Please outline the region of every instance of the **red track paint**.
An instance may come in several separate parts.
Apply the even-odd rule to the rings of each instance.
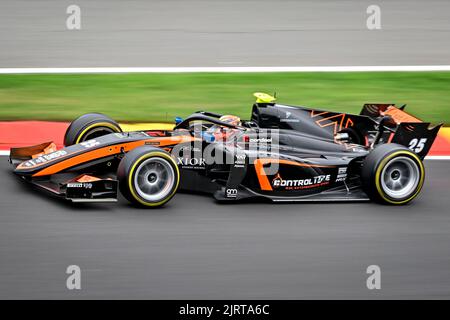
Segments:
[[[448,139],[445,135],[440,132],[439,132],[428,154],[428,155],[433,156],[449,156],[450,154],[450,139]]]
[[[29,146],[51,141],[55,142],[58,148],[62,148],[64,134],[70,123],[63,122],[29,121],[5,121],[0,123],[0,150],[8,150],[12,147],[18,147]],[[450,130],[447,128],[442,128],[439,133],[429,153],[432,156],[450,156]]]
[[[53,141],[59,149],[63,146],[63,141],[64,135],[69,123],[63,122],[26,121],[12,121],[10,122],[0,122],[0,150],[8,150],[12,147],[19,147],[35,145],[45,142]]]

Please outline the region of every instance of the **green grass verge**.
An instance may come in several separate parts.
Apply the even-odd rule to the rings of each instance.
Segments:
[[[47,120],[71,120],[83,113],[92,112],[101,112],[109,115],[117,120],[135,122],[149,122],[172,121],[175,116],[186,116],[194,111],[201,109],[215,112],[236,114],[248,120],[253,100],[252,93],[256,91],[271,93],[276,92],[280,103],[359,113],[363,103],[370,102],[408,104],[407,110],[425,121],[450,123],[450,72],[378,72],[374,73],[244,73],[238,74],[204,73],[170,74],[38,75],[0,75],[0,120],[34,119]]]

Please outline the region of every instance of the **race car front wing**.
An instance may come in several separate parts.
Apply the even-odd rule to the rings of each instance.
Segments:
[[[31,180],[24,178],[33,185],[51,193],[57,196],[73,202],[117,202],[117,197],[118,181],[110,178],[99,178],[86,175],[82,175],[77,177],[61,182],[61,178],[57,179],[33,179]]]

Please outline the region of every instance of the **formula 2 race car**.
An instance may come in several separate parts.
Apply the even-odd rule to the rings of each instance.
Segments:
[[[14,173],[35,186],[74,202],[98,202],[117,201],[118,190],[131,202],[137,205],[155,207],[165,204],[180,190],[213,194],[217,200],[226,202],[252,198],[268,199],[274,201],[359,201],[372,200],[382,203],[397,205],[408,203],[418,195],[423,185],[425,172],[422,161],[429,150],[441,125],[431,126],[392,104],[366,104],[359,115],[333,112],[278,104],[272,96],[262,93],[255,93],[256,101],[253,106],[250,120],[242,121],[236,116],[200,111],[194,113],[185,119],[177,118],[173,130],[163,131],[156,130],[123,132],[117,122],[102,114],[95,113],[82,115],[70,124],[64,138],[64,148],[57,150],[52,142],[29,147],[11,149],[10,162],[15,166]]]

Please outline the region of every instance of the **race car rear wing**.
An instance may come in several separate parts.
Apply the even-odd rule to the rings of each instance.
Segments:
[[[422,121],[416,117],[404,111],[406,104],[398,108],[393,104],[365,104],[360,114],[372,117],[383,117],[383,119],[388,119],[391,121],[385,121],[394,125],[395,130],[388,127],[390,126],[384,126],[383,121],[380,121],[381,131],[385,128],[389,131],[391,131],[388,138],[384,143],[397,143],[407,147],[413,151],[422,159],[427,155],[443,123],[433,126],[429,123]]]
[[[403,145],[407,147],[413,151],[422,159],[427,155],[435,139],[442,124],[434,126],[430,126],[430,123],[421,122],[411,123],[403,122],[399,123],[395,131],[391,136],[389,142],[393,143],[397,143]]]
[[[390,116],[396,123],[407,122],[421,122],[423,121],[414,116],[404,111],[407,105],[403,105],[397,108],[395,104],[364,104],[363,108],[360,113],[360,115],[371,116],[369,117]]]

